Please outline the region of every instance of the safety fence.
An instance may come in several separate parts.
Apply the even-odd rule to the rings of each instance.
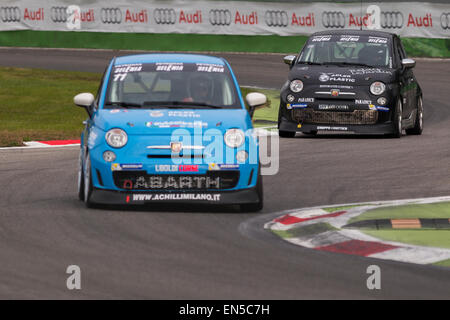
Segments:
[[[91,0],[87,1],[49,0],[44,1],[28,0],[5,0],[0,3],[0,31],[15,30],[60,31],[117,32],[147,33],[160,34],[164,33],[258,35],[279,35],[284,36],[307,35],[317,31],[347,29],[376,29],[395,33],[407,37],[438,38],[450,38],[450,4],[417,2],[411,3],[400,2],[348,3],[319,3],[315,2],[297,3],[226,1],[184,1],[114,0],[102,1]]]

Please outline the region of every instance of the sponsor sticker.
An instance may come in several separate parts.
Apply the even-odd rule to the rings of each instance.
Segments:
[[[174,201],[186,200],[199,201],[209,201],[213,202],[220,201],[221,197],[221,194],[199,193],[172,193],[162,194],[157,193],[153,194],[138,194],[126,195],[126,203],[132,202],[153,201],[165,201],[169,200]]]
[[[326,35],[322,36],[319,36],[313,37],[312,42],[319,42],[330,41],[332,37],[331,35]]]
[[[198,113],[194,111],[169,111],[168,114],[169,117],[177,117],[194,118],[199,118],[201,115]]]
[[[155,171],[158,172],[198,172],[198,165],[155,165]]]
[[[208,126],[208,122],[198,121],[189,122],[185,121],[156,121],[152,122],[146,122],[146,126],[150,128],[204,128]]]
[[[352,83],[356,81],[356,79],[352,78],[351,75],[335,73],[322,73],[319,77],[319,81],[324,82],[330,81],[341,82],[352,82]]]
[[[298,97],[298,102],[303,102],[303,103],[307,102],[312,103],[315,101],[314,98],[308,98],[300,97],[299,99]]]
[[[200,72],[210,72],[208,73],[214,72],[223,73],[225,70],[223,65],[213,64],[206,64],[198,63],[196,64],[197,68],[197,71]]]
[[[213,171],[222,170],[235,170],[239,169],[239,165],[237,164],[221,164],[211,163],[208,165],[208,169]]]
[[[130,170],[140,170],[143,168],[143,164],[138,163],[126,164],[113,163],[111,166],[111,170],[113,171]]]
[[[303,108],[307,108],[308,106],[309,105],[305,103],[301,103],[299,104],[288,104],[287,107],[288,109]]]
[[[370,100],[359,99],[355,99],[355,104],[364,105],[371,105],[372,103],[372,101]]]
[[[387,107],[379,106],[375,106],[378,111],[388,112],[389,110],[389,108]]]
[[[164,115],[163,112],[159,111],[152,111],[151,113],[150,111],[150,116],[153,117],[157,117],[155,118],[159,117],[162,117]]]
[[[156,63],[156,71],[163,71],[167,72],[178,71],[183,71],[184,67],[184,64],[182,63]]]
[[[348,131],[348,129],[347,127],[333,126],[317,126],[317,130],[332,131]]]
[[[347,105],[337,105],[331,104],[333,105],[323,104],[319,104],[318,109],[321,110],[348,110],[349,108],[349,106]]]

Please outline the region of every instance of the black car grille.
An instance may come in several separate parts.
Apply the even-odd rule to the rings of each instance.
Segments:
[[[148,174],[144,171],[114,171],[113,176],[114,182],[117,187],[122,189],[137,190],[196,190],[219,189],[230,189],[235,187],[239,180],[240,171],[235,170],[229,170],[225,171],[209,171],[205,174]]]
[[[355,125],[362,124],[360,125],[374,124],[378,121],[378,112],[375,110],[355,110],[352,112],[344,112],[316,111],[312,109],[297,109],[293,111],[293,119],[299,123],[322,124],[340,124]]]

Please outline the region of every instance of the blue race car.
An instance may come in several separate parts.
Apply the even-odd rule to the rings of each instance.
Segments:
[[[261,93],[249,93],[246,98],[248,110],[245,105],[236,79],[227,61],[222,58],[202,55],[180,54],[146,54],[118,57],[113,59],[106,70],[96,96],[90,93],[82,93],[74,97],[75,104],[86,109],[89,117],[85,123],[85,128],[81,136],[78,182],[78,196],[89,208],[94,204],[113,204],[188,203],[227,204],[239,205],[242,211],[257,211],[263,208],[263,188],[259,157],[258,139],[253,132],[251,117],[255,108],[265,104],[268,99]]]

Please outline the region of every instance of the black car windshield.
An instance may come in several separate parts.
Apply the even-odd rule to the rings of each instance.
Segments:
[[[109,80],[104,107],[109,109],[116,108],[240,108],[239,98],[230,72],[226,66],[218,64],[198,63],[137,63],[135,64],[123,64],[113,66]]]
[[[392,68],[392,56],[389,44],[390,40],[384,37],[349,35],[322,35],[311,37],[302,51],[297,63],[303,64],[338,65],[356,65],[372,67],[381,67]]]

